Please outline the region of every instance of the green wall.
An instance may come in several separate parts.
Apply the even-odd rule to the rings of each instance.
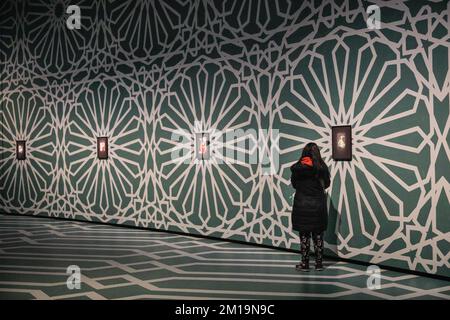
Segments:
[[[305,143],[313,140],[318,143],[332,176],[332,185],[328,191],[330,224],[326,237],[328,250],[341,257],[449,276],[450,207],[449,162],[449,11],[446,1],[252,1],[248,0],[194,1],[9,1],[0,3],[1,110],[0,203],[3,212],[51,216],[164,229],[298,249],[298,236],[290,229],[290,214],[293,191],[289,179],[289,166],[297,160]],[[210,132],[212,149],[221,145],[215,131],[244,130],[248,150],[241,150],[238,143],[228,143],[225,149],[250,156],[252,136],[248,132],[269,129],[279,131],[272,139],[258,135],[279,157],[272,162],[274,171],[270,174],[258,163],[175,162],[170,154],[179,150],[191,150],[192,141],[174,141],[172,134],[182,129],[190,140],[199,132]],[[351,124],[353,132],[353,158],[351,162],[337,162],[331,159],[330,126]],[[64,11],[70,3],[81,7],[81,30],[69,30],[65,24],[68,16]],[[367,29],[366,9],[372,3],[381,7],[381,30]],[[99,136],[109,136],[110,151],[108,160],[97,160],[95,139]],[[27,161],[15,161],[15,142],[18,138],[27,140]]]

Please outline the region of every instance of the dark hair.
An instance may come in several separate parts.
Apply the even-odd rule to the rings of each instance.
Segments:
[[[313,167],[317,169],[321,169],[326,166],[321,156],[320,151],[316,143],[311,142],[307,144],[306,144],[304,148],[302,153],[302,157],[311,157],[313,162]]]

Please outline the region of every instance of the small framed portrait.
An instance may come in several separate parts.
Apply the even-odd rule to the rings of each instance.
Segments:
[[[97,140],[97,151],[98,159],[108,159],[108,138],[106,137],[98,137]]]
[[[210,140],[209,133],[196,133],[195,136],[195,153],[196,159],[201,160],[209,160],[210,158]]]
[[[344,126],[336,126],[332,127],[332,159],[339,161],[352,161],[352,136],[351,129],[352,129],[350,125],[346,125]]]
[[[26,141],[24,140],[20,140],[16,141],[16,159],[19,160],[25,160],[26,158]]]

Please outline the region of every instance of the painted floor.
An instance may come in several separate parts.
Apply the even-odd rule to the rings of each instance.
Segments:
[[[377,290],[368,290],[366,267],[343,262],[328,262],[323,272],[298,273],[293,267],[299,260],[298,254],[246,245],[143,230],[129,229],[112,226],[23,216],[0,215],[0,299],[450,299],[450,282],[390,271],[382,270],[381,288]],[[70,290],[67,285],[67,268],[71,265],[79,266],[81,273],[81,288]]]

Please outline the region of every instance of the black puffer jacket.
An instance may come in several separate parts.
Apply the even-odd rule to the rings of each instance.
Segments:
[[[328,168],[326,166],[318,171],[314,166],[301,163],[302,159],[291,166],[291,182],[296,191],[294,199],[292,217],[292,226],[294,230],[302,232],[324,232],[327,228],[328,216],[327,212],[326,197],[324,190],[330,186],[330,176]],[[302,161],[305,163],[309,161]]]

